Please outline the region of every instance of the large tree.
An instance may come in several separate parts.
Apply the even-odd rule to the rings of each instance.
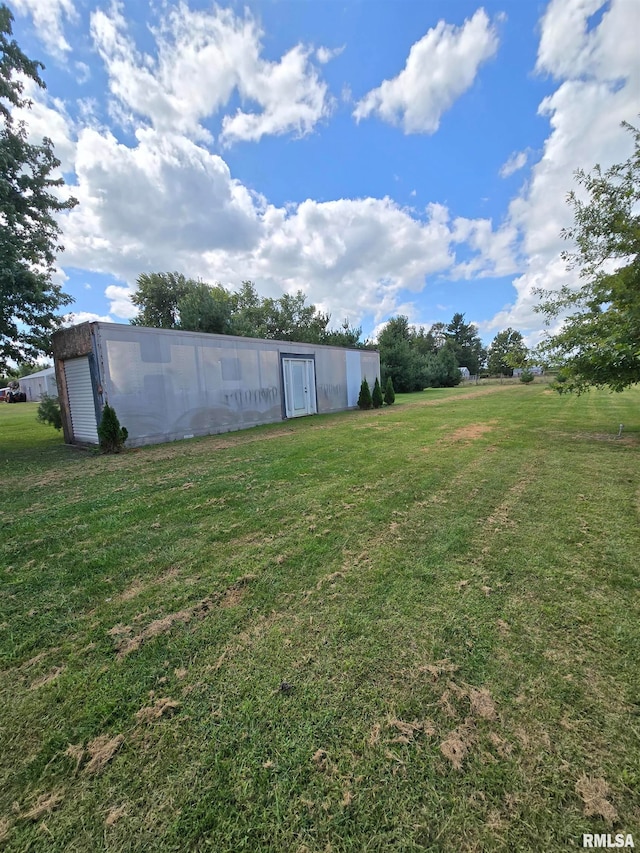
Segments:
[[[563,231],[564,238],[575,241],[576,249],[562,254],[569,267],[579,269],[583,284],[578,289],[566,286],[556,293],[540,290],[543,301],[537,309],[546,315],[547,321],[562,319],[561,329],[545,343],[543,350],[548,360],[561,367],[559,390],[582,392],[593,386],[619,391],[640,381],[640,131],[626,123],[622,123],[634,138],[634,150],[628,160],[603,171],[598,164],[589,174],[579,169],[576,179],[581,188],[579,195],[573,190],[567,198],[573,212],[575,225]]]
[[[484,364],[486,359],[486,352],[477,331],[477,327],[473,324],[465,322],[463,313],[455,313],[447,329],[447,339],[452,347],[459,367],[467,367],[471,375],[477,375]]]
[[[230,294],[220,285],[211,286],[204,282],[191,282],[186,293],[179,301],[177,305],[177,312],[179,316],[179,328],[184,330],[201,332],[227,334],[231,332],[231,303]]]
[[[528,353],[521,333],[509,327],[497,334],[489,346],[488,351],[488,370],[491,375],[504,375],[511,376],[515,367],[523,367],[527,361]]]
[[[27,361],[50,351],[50,335],[61,319],[56,313],[60,307],[73,301],[51,278],[54,268],[56,255],[62,248],[59,241],[61,231],[54,214],[72,207],[78,202],[72,198],[62,200],[57,189],[63,185],[63,179],[52,177],[61,162],[54,156],[52,141],[46,137],[39,146],[29,142],[25,123],[14,119],[13,109],[30,107],[30,103],[23,93],[25,78],[44,89],[45,85],[38,71],[45,68],[40,62],[29,60],[12,37],[13,14],[3,3],[0,8],[0,367],[4,367],[8,360]]]
[[[427,369],[427,356],[418,351],[414,345],[415,331],[410,325],[407,316],[400,315],[389,320],[378,336],[382,378],[384,383],[391,379],[395,391],[402,393],[423,390],[427,383],[426,373]]]
[[[168,273],[144,273],[138,276],[136,292],[132,295],[132,302],[139,310],[139,314],[130,321],[134,325],[171,329],[178,328],[180,319],[178,307],[179,303],[198,282],[186,278],[183,274],[176,272]]]

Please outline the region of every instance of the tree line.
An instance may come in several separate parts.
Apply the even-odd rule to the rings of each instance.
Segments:
[[[487,349],[483,346],[475,324],[466,322],[463,314],[457,312],[448,325],[442,322],[434,323],[428,331],[409,325],[407,316],[399,316],[390,320],[380,334],[378,339],[383,379],[391,377],[395,390],[402,392],[416,391],[428,387],[451,387],[459,383],[462,377],[460,368],[467,368],[470,376],[478,376],[484,371],[491,375],[511,376],[514,368],[526,366],[529,356],[521,333],[510,328],[498,333]]]
[[[352,347],[366,345],[360,343],[362,329],[344,321],[338,330],[329,329],[330,315],[319,311],[314,304],[307,304],[306,295],[300,290],[294,295],[286,294],[276,299],[259,296],[252,281],[243,281],[238,291],[231,291],[218,284],[212,285],[200,280],[191,279],[178,272],[142,273],[137,280],[137,289],[131,300],[138,309],[138,314],[131,320],[132,324],[166,329],[235,335],[258,338]]]

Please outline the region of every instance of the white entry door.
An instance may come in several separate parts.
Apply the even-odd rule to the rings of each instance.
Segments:
[[[295,417],[316,413],[315,372],[313,359],[283,358],[283,365],[286,417]]]

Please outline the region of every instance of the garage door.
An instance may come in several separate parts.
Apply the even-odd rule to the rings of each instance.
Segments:
[[[88,357],[84,357],[65,361],[64,368],[74,441],[99,444],[93,389]]]

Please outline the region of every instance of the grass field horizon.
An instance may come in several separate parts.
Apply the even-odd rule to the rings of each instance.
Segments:
[[[0,702],[0,847],[8,851],[353,851],[551,851],[582,847],[582,833],[631,833],[640,842],[640,534],[640,390],[561,397],[537,380],[533,385],[495,384],[400,395],[392,408],[309,418],[106,456],[64,446],[59,433],[35,421],[36,404],[0,406]]]

